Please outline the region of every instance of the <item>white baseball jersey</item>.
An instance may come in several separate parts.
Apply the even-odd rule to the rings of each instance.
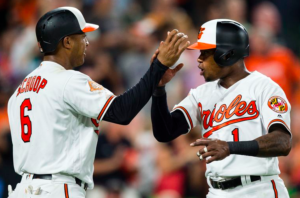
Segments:
[[[196,88],[191,90],[189,95],[174,108],[176,110],[181,110],[185,116],[189,126],[189,130],[194,127],[199,122],[202,128],[202,136],[206,138],[216,138],[225,141],[246,141],[253,140],[268,133],[270,126],[276,123],[282,124],[290,132],[290,116],[291,106],[280,86],[267,77],[258,72],[254,72],[237,82],[227,89],[219,85],[218,81],[210,82],[204,84]],[[224,176],[257,175],[276,175],[280,173],[277,157],[267,157],[263,158],[238,155],[231,155],[220,161],[215,161],[207,165],[206,176],[215,177]]]
[[[80,179],[88,184],[89,188],[93,188],[93,164],[95,156],[96,146],[98,140],[99,124],[115,96],[109,91],[93,81],[87,76],[77,71],[67,70],[59,64],[53,62],[43,61],[41,65],[26,77],[10,99],[8,105],[8,112],[13,144],[14,169],[19,174],[27,173],[42,174],[52,174],[59,173],[71,175]]]

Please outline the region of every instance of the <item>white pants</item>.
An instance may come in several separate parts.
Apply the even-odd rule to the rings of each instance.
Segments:
[[[214,189],[211,185],[208,178],[208,183],[210,187],[209,190],[209,194],[208,192],[207,198],[257,198],[289,198],[289,196],[286,188],[284,184],[284,183],[280,177],[276,175],[277,176],[262,176],[262,181],[257,181],[242,185],[235,188],[224,190],[218,189]]]
[[[76,183],[74,177],[62,175],[52,175],[52,180],[38,179],[32,179],[32,174],[24,174],[20,183],[16,187],[12,194],[7,198],[85,198],[86,194],[86,191]]]

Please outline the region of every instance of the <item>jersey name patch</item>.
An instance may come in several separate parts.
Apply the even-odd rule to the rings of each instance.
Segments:
[[[259,115],[259,111],[257,110],[256,101],[250,101],[247,105],[247,101],[242,101],[242,95],[238,95],[228,106],[226,104],[222,104],[219,108],[220,109],[216,109],[216,106],[212,111],[210,110],[203,110],[202,104],[199,101],[198,105],[201,115],[202,122],[204,129],[208,129],[209,127],[212,129],[203,134],[203,137],[208,138],[213,132],[218,130],[231,124],[232,124],[249,120],[256,119]],[[239,117],[235,119],[231,119],[234,115]],[[227,121],[220,124],[218,124],[224,120],[225,118]]]
[[[282,98],[278,96],[275,96],[271,97],[268,101],[268,105],[270,109],[278,113],[283,113],[287,112],[288,108],[287,102]]]
[[[91,92],[96,91],[100,91],[104,89],[103,86],[102,86],[97,83],[93,81],[88,81],[89,87],[90,85],[90,90]]]

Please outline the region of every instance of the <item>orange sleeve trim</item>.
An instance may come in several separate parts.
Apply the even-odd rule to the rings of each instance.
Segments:
[[[275,198],[278,198],[278,193],[275,182],[274,180],[271,180],[274,192]]]
[[[190,125],[191,129],[194,128],[193,123],[191,117],[188,112],[184,107],[180,106],[176,107],[174,110],[178,109],[182,109],[184,111],[188,118]]]
[[[99,121],[105,111],[107,107],[108,107],[112,100],[115,96],[111,96],[107,101],[99,114],[97,118]]]
[[[69,198],[68,187],[68,185],[66,184],[64,184],[65,198]]]
[[[286,123],[282,120],[278,119],[273,119],[275,120],[272,120],[269,124],[267,128],[268,131],[269,129],[269,127],[275,122],[281,122],[290,132],[290,129]]]

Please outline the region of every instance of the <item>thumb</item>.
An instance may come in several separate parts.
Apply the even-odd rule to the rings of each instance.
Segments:
[[[183,68],[184,64],[182,63],[180,63],[180,65],[179,63],[173,71],[176,73]]]

